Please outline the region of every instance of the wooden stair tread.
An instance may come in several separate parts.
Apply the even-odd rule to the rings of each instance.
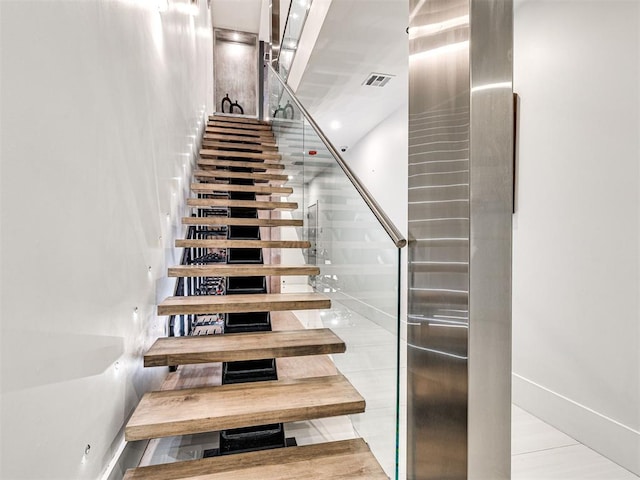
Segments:
[[[234,128],[245,129],[253,131],[271,131],[271,126],[263,124],[242,122],[233,122],[223,121],[216,119],[214,120],[210,120],[207,122],[207,126],[214,127],[230,127]]]
[[[175,372],[169,372],[159,390],[172,390],[215,386],[222,385],[222,363],[216,362],[214,363],[180,365]],[[339,374],[335,365],[328,355],[315,355],[299,357],[288,357],[276,359],[279,380],[298,378],[317,377]],[[305,328],[293,311],[275,311],[270,314],[273,331],[294,330],[301,330]]]
[[[285,165],[274,162],[265,162],[232,160],[212,159],[198,159],[197,163],[199,167],[233,167],[252,168],[254,171],[284,169]]]
[[[216,113],[209,116],[209,121],[224,121],[234,123],[249,123],[261,125],[271,125],[270,122],[258,119],[259,118],[244,117],[231,114],[226,114]]]
[[[299,227],[303,226],[303,220],[285,219],[266,219],[244,218],[222,217],[183,217],[182,222],[183,225],[197,225],[220,226],[251,226],[274,227],[295,226]]]
[[[184,435],[273,423],[298,421],[364,412],[366,402],[343,375],[226,385],[182,390],[149,392],[144,395],[125,428],[125,440],[131,441],[178,435]]]
[[[210,264],[206,265],[179,265],[168,268],[168,277],[233,277],[256,276],[288,276],[319,275],[321,269],[314,265],[298,265],[244,264]]]
[[[282,156],[278,153],[269,153],[247,152],[228,151],[215,149],[206,149],[202,148],[199,153],[201,157],[216,157],[239,158],[248,160],[252,159],[259,160],[280,160]]]
[[[191,207],[197,207],[201,208],[212,207],[236,207],[255,208],[259,210],[289,209],[297,209],[299,205],[295,202],[261,201],[247,200],[216,199],[187,198],[187,205]]]
[[[143,358],[145,367],[218,362],[227,362],[273,358],[343,353],[346,349],[345,343],[329,329],[308,329],[292,331],[239,333],[233,334],[158,338]]]
[[[236,480],[297,480],[302,479],[325,480],[387,480],[388,478],[362,438],[331,442],[260,451],[143,467],[127,470],[123,480],[219,480],[232,478]]]
[[[214,191],[225,192],[255,192],[256,194],[267,195],[272,195],[276,194],[281,195],[288,195],[294,192],[291,187],[266,186],[244,185],[227,184],[207,183],[193,183],[191,186],[191,190],[195,192],[210,192]]]
[[[276,151],[276,147],[266,147],[262,145],[240,143],[211,140],[203,138],[202,142],[203,148],[226,149],[232,149],[229,151],[246,150],[261,153],[272,153]]]
[[[273,141],[274,137],[272,132],[260,131],[254,131],[244,130],[240,128],[234,128],[233,126],[225,127],[208,127],[208,126],[204,128],[206,133],[211,133],[226,134],[238,136],[243,137],[250,137],[255,138],[262,139],[266,141]]]
[[[285,182],[289,179],[287,175],[279,174],[269,174],[253,172],[237,172],[225,170],[197,170],[193,173],[195,177],[208,178],[228,178],[251,179],[257,182],[261,182],[278,181]]]
[[[263,139],[259,137],[249,137],[230,134],[213,133],[209,133],[205,132],[202,139],[211,140],[219,140],[241,142],[243,143],[254,144],[271,147],[277,147],[277,145],[273,139]]]
[[[169,297],[159,304],[157,309],[158,315],[200,314],[221,313],[241,313],[267,311],[277,311],[323,309],[330,308],[331,302],[329,298],[319,293],[270,293],[265,294],[204,295],[188,296],[175,296]]]
[[[174,245],[178,248],[310,248],[310,242],[306,241],[288,240],[227,240],[205,239],[177,239]]]

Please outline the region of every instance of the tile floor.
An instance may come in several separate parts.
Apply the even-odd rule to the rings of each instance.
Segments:
[[[514,405],[512,411],[512,480],[636,480],[640,478],[537,418]]]

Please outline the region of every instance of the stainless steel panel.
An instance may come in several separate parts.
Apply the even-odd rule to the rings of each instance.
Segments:
[[[271,65],[277,70],[278,61],[280,52],[280,0],[271,0],[270,6],[271,10]]]
[[[468,345],[469,171],[469,23],[454,21],[468,15],[468,0],[424,1],[411,1],[409,111],[409,240],[408,367],[408,447],[407,478],[412,480],[435,479],[464,479],[467,472],[467,371]],[[454,266],[451,271],[445,273],[443,262]],[[439,269],[428,268],[435,263],[443,266]],[[447,25],[456,25],[450,28],[440,28]]]
[[[435,479],[509,479],[510,449],[510,332],[511,138],[511,104],[503,103],[503,95],[511,101],[510,59],[504,54],[511,45],[510,1],[476,0],[411,0],[410,16],[409,133],[408,440],[407,478],[412,480]]]
[[[470,289],[469,384],[469,479],[510,479],[511,346],[511,257],[513,186],[513,113],[512,64],[513,26],[512,1],[471,0],[471,127],[470,146],[471,158],[470,181],[471,247]]]

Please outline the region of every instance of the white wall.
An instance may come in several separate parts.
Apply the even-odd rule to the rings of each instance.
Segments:
[[[513,339],[514,402],[640,475],[640,202],[640,144],[640,1],[521,1],[515,13],[515,91],[521,95],[520,134],[517,201],[518,211],[514,218]]]
[[[205,113],[211,111],[212,81],[210,20],[205,0],[195,7],[187,0],[144,0],[1,2],[1,203],[2,463],[0,477],[7,479],[95,479],[101,476],[122,445],[122,428],[144,391],[158,387],[166,369],[143,369],[141,356],[154,338],[164,333],[166,318],[155,316],[156,301],[172,291],[174,282],[165,277],[167,264],[176,261],[173,241],[178,231],[186,183]],[[158,5],[168,8],[161,14]]]
[[[408,135],[408,112],[406,102],[401,100],[402,107],[391,114],[343,154],[346,161],[390,218],[405,236],[407,229]]]

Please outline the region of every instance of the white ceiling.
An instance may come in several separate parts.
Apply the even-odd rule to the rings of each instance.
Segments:
[[[364,135],[396,110],[407,103],[408,43],[406,29],[408,22],[408,0],[332,0],[330,7],[299,85],[296,91],[297,95],[335,145],[339,147],[345,145],[351,147]],[[259,33],[262,13],[263,25],[270,0],[212,0],[212,11],[214,27]],[[360,85],[371,72],[395,75],[384,88],[370,87]],[[338,130],[330,127],[335,121],[342,125]]]
[[[333,0],[296,93],[299,98],[334,144],[339,147],[344,145],[350,147],[389,115],[406,105],[408,78],[408,43],[406,31],[408,20],[408,0]],[[384,87],[370,87],[361,85],[371,72],[395,75]],[[338,129],[331,128],[334,121],[342,126]]]
[[[260,33],[262,5],[269,0],[212,0],[212,21],[214,28],[222,28],[239,31],[254,33]]]

